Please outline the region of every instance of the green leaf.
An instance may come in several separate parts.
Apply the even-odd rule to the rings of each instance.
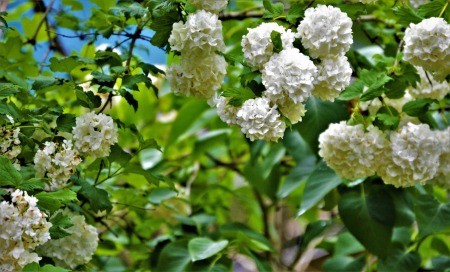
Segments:
[[[229,105],[236,107],[240,107],[246,100],[255,98],[256,97],[254,93],[248,88],[227,88],[229,89],[224,90],[221,95],[225,97],[229,97],[230,99],[228,102]]]
[[[0,97],[7,97],[18,93],[21,92],[22,89],[23,88],[18,85],[17,85],[10,83],[0,83]]]
[[[58,78],[52,77],[38,76],[40,77],[31,78],[31,80],[35,80],[34,81],[32,85],[32,89],[36,90],[40,90],[50,86],[59,85],[62,83],[62,80]]]
[[[72,270],[63,269],[65,268],[58,267],[48,264],[47,264],[42,267],[40,267],[38,263],[34,262],[26,265],[21,271],[24,272],[69,272]]]
[[[71,133],[76,124],[76,115],[72,114],[63,114],[59,116],[56,121],[57,127],[58,130],[61,131],[69,132]]]
[[[419,229],[419,237],[424,237],[428,235],[442,232],[446,232],[450,231],[450,203],[443,204],[438,202],[433,196],[429,195],[419,195],[414,197],[414,210]]]
[[[383,130],[396,130],[400,121],[400,117],[398,111],[394,108],[390,106],[382,106],[378,111],[376,115],[376,119],[374,122],[374,124]]]
[[[307,225],[304,233],[301,237],[301,241],[299,245],[300,249],[302,252],[307,249],[308,245],[315,239],[320,236],[331,226],[332,222],[327,220],[317,220],[319,221],[314,221],[310,223]]]
[[[91,109],[97,108],[101,106],[101,98],[97,95],[96,95],[91,91],[85,92],[79,89],[76,89],[75,91],[78,102],[84,107]]]
[[[155,270],[160,271],[182,272],[187,270],[187,266],[191,263],[191,257],[188,250],[188,240],[180,240],[171,243],[165,246],[160,253],[158,260],[157,266]]]
[[[342,183],[342,179],[330,168],[326,164],[326,163],[322,161],[317,164],[316,167],[307,180],[306,186],[303,194],[302,199],[299,210],[296,216],[300,216],[315,205],[322,200],[324,196],[335,188]]]
[[[108,192],[106,190],[94,187],[86,182],[82,182],[82,187],[78,192],[79,195],[88,201],[91,207],[92,211],[97,212],[102,211],[106,211],[109,213],[112,209],[112,204],[109,198]]]
[[[411,23],[418,23],[422,21],[423,19],[421,16],[416,13],[414,9],[413,9],[409,6],[397,6],[393,8],[394,14],[399,18],[397,23],[402,24],[407,26]]]
[[[128,104],[132,106],[134,111],[136,112],[138,109],[138,102],[131,93],[125,90],[121,89],[119,92],[122,97],[126,100]]]
[[[231,239],[236,239],[244,246],[256,251],[274,251],[272,244],[268,241],[266,237],[259,233],[251,229],[245,225],[240,223],[228,223],[220,226],[220,232],[223,238]]]
[[[340,95],[338,99],[341,100],[346,101],[354,99],[360,96],[363,92],[364,87],[364,83],[362,81],[358,80],[357,80],[353,82],[340,94]]]
[[[361,184],[358,188],[350,190],[342,194],[338,206],[340,215],[347,229],[357,238],[360,243],[364,245],[367,250],[380,257],[386,256],[391,239],[395,217],[395,208],[391,196],[384,191],[383,187],[371,186],[365,187]]]
[[[177,191],[167,188],[162,187],[160,188],[156,188],[152,190],[148,197],[149,201],[154,204],[160,204],[164,201],[178,195]]]
[[[68,189],[63,189],[58,191],[52,192],[41,192],[35,195],[35,196],[38,200],[37,206],[41,209],[47,210],[51,212],[58,210],[61,206],[77,199],[76,194],[76,193]]]
[[[446,4],[448,4],[448,0],[435,0],[421,5],[417,8],[417,12],[421,17],[425,18],[434,17],[438,17]]]
[[[419,98],[412,101],[407,102],[402,108],[402,111],[411,116],[420,116],[424,114],[428,111],[430,104],[434,102],[435,100],[427,98]]]
[[[289,23],[294,24],[300,19],[303,17],[304,13],[304,4],[295,2],[293,3],[291,3],[288,13],[286,17]]]
[[[36,190],[43,190],[45,187],[44,179],[38,178],[31,178],[31,179],[24,181],[19,184],[18,189],[25,191],[29,191],[28,192]]]
[[[153,19],[152,24],[151,22],[150,28],[156,32],[151,39],[151,43],[156,46],[161,48],[165,48],[168,44],[168,40],[171,34],[173,24],[181,20],[180,16],[177,10],[173,9],[163,15]]]
[[[322,268],[323,268],[325,272],[347,271],[363,271],[364,268],[366,263],[365,262],[365,256],[363,255],[356,258],[357,259],[347,256],[338,256],[327,259],[323,264]]]
[[[379,260],[378,265],[378,269],[380,272],[387,271],[385,272],[396,271],[401,272],[416,271],[420,268],[421,260],[420,255],[416,252],[408,252],[402,245],[398,244],[394,244],[388,251],[387,257]]]
[[[277,192],[277,198],[279,199],[287,197],[290,193],[299,187],[305,182],[307,177],[314,171],[316,164],[316,156],[311,156],[306,158],[301,161],[293,168],[291,170],[280,187]]]
[[[265,9],[263,18],[275,18],[281,16],[284,12],[284,7],[283,3],[276,3],[274,4],[270,1],[272,0],[263,0],[263,5]]]
[[[125,75],[122,79],[122,87],[128,90],[134,91],[138,91],[139,90],[137,84],[140,83],[146,83],[144,84],[148,87],[152,86],[152,82],[150,78],[143,74],[139,74],[137,75]]]
[[[111,147],[111,151],[109,157],[108,155],[108,159],[111,163],[114,162],[118,163],[122,166],[124,166],[129,163],[129,162],[132,158],[132,155],[124,151],[122,147],[121,147],[117,144],[116,144]]]
[[[72,227],[73,225],[71,218],[69,216],[65,215],[61,212],[59,212],[51,218],[50,222],[52,223],[52,227],[49,230],[52,241],[53,240],[59,239],[71,235],[65,229]]]
[[[283,46],[281,38],[281,34],[280,33],[276,31],[272,31],[270,36],[273,46],[273,51],[274,53],[278,53],[282,51],[283,50]]]
[[[4,156],[0,156],[0,186],[11,186],[17,188],[20,184],[22,177],[18,171],[16,170],[11,162],[8,158]]]
[[[50,69],[54,72],[62,72],[69,73],[78,66],[82,64],[79,60],[77,56],[69,56],[71,57],[66,57],[60,58],[52,57],[50,60]]]
[[[196,261],[206,259],[218,253],[224,249],[228,244],[228,240],[223,240],[216,242],[208,238],[201,237],[199,238],[194,238],[189,241],[188,246],[188,250],[192,261]]]

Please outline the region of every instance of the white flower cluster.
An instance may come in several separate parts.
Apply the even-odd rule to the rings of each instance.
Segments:
[[[409,0],[410,3],[414,8],[418,8],[419,6],[430,2],[430,0]]]
[[[250,99],[244,102],[244,103],[237,113],[237,123],[241,128],[242,133],[246,134],[246,137],[252,141],[262,139],[269,141],[275,141],[283,136],[286,126],[284,122],[280,119],[280,115],[277,110],[277,106],[271,106],[269,99],[263,97],[261,98]]]
[[[52,224],[47,222],[45,214],[36,207],[37,200],[34,196],[29,196],[26,192],[18,190],[11,193],[11,202],[3,201],[0,204],[0,271],[20,271],[26,265],[33,262],[38,262],[41,258],[33,251],[36,247],[45,243],[50,239],[50,235],[49,230]]]
[[[400,128],[399,132],[393,132],[390,136],[390,144],[386,149],[382,158],[384,165],[380,167],[378,173],[385,183],[393,185],[397,187],[405,187],[412,186],[417,183],[423,184],[427,181],[431,179],[436,175],[439,164],[439,159],[441,152],[440,146],[438,140],[435,135],[426,124],[415,125],[410,123]]]
[[[346,56],[340,56],[333,58],[328,58],[322,59],[322,62],[317,66],[318,70],[318,74],[316,78],[314,88],[312,94],[317,97],[321,98],[323,100],[327,100],[334,101],[339,95],[350,83],[352,72],[350,65]]]
[[[347,125],[345,121],[335,124],[330,124],[329,128],[319,136],[319,154],[330,167],[335,170],[337,174],[344,178],[351,179],[361,178],[374,175],[379,163],[378,158],[383,151],[386,141],[383,134],[380,130],[373,126],[369,127],[367,132],[364,131],[364,127],[361,124],[354,126]]]
[[[442,81],[450,72],[450,26],[444,19],[432,17],[434,18],[423,19],[420,23],[416,24],[411,23],[409,27],[406,29],[404,39],[404,59],[414,65],[422,67],[424,70],[432,73],[438,81]]]
[[[2,127],[1,129],[0,148],[0,155],[2,155],[6,157],[11,160],[14,166],[17,170],[20,170],[20,164],[16,158],[21,152],[21,146],[20,144],[21,142],[18,136],[20,132],[20,128],[12,129],[7,129],[6,127]]]
[[[418,98],[430,98],[439,100],[445,97],[450,91],[450,84],[446,81],[439,82],[430,74],[427,75],[425,71],[421,67],[417,67],[420,77],[420,83],[418,83],[416,87],[410,87],[409,92],[413,97]]]
[[[95,227],[90,225],[85,222],[85,217],[74,213],[66,209],[61,212],[72,219],[73,226],[65,230],[71,235],[55,240],[51,240],[39,247],[38,251],[40,255],[52,258],[56,265],[67,268],[74,269],[78,266],[87,263],[91,260],[92,256],[98,245],[99,240],[97,230]]]
[[[299,25],[298,28],[298,33],[301,38],[303,46],[308,49],[312,57],[328,58],[346,54],[353,42],[352,31],[352,21],[347,15],[338,8],[331,6],[319,5],[315,8],[310,8],[305,11],[305,17]]]
[[[228,2],[228,0],[189,0],[190,3],[194,6],[199,9],[201,9],[214,13],[218,13],[223,10],[227,6]]]
[[[446,188],[450,188],[450,127],[447,127],[447,129],[442,131],[435,131],[438,140],[439,140],[441,150],[441,154],[439,160],[439,165],[435,179],[435,183]]]
[[[183,95],[201,98],[208,98],[212,97],[217,89],[219,89],[222,82],[226,74],[226,70],[227,64],[223,56],[215,54],[203,56],[201,55],[193,54],[180,57],[181,64],[175,64],[170,67],[167,76],[173,92],[178,95]]]
[[[274,54],[267,63],[266,63],[262,72],[262,82],[266,88],[265,95],[274,103],[284,100],[285,97],[289,97],[294,103],[298,103],[306,101],[310,94],[313,87],[313,82],[317,72],[317,69],[309,58],[301,53],[297,48],[289,48],[283,50],[279,53]]]
[[[228,99],[224,97],[221,96],[216,99],[217,113],[221,120],[226,123],[230,125],[235,124],[237,124],[237,118],[236,116],[239,109],[239,108],[233,106],[228,104]]]
[[[72,132],[75,143],[75,147],[81,155],[96,157],[105,157],[109,155],[111,145],[112,145],[118,142],[117,129],[112,118],[102,113],[96,115],[94,112],[90,112],[76,118],[76,126],[74,127]]]
[[[303,116],[305,115],[306,111],[304,104],[300,103],[294,103],[292,99],[286,98],[282,99],[284,100],[279,101],[278,106],[279,111],[293,124],[297,123],[301,121]]]
[[[38,150],[35,155],[34,160],[35,168],[37,177],[46,177],[51,178],[50,182],[46,184],[46,190],[53,191],[63,188],[70,177],[75,171],[76,168],[81,162],[78,152],[72,148],[72,141],[64,140],[62,144],[51,142],[44,142],[45,147],[41,150]]]
[[[194,13],[188,15],[186,23],[180,22],[174,23],[169,40],[172,49],[181,52],[180,60],[180,64],[175,64],[168,68],[167,78],[170,82],[172,90],[177,94],[209,99],[213,96],[215,91],[219,88],[225,77],[227,64],[223,56],[217,55],[215,51],[225,51],[225,45],[223,39],[221,22],[216,14],[201,9]],[[208,6],[207,1],[203,1],[204,6]]]
[[[256,70],[261,70],[266,62],[268,62],[273,54],[274,47],[271,38],[271,33],[275,31],[281,34],[281,38],[283,49],[294,47],[292,44],[295,38],[295,34],[291,30],[287,30],[281,26],[276,23],[272,22],[273,23],[263,23],[258,26],[259,27],[248,29],[248,34],[242,37],[241,45],[243,49],[244,57],[245,60],[248,65]]]

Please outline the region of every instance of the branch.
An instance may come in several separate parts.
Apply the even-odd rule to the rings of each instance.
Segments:
[[[233,20],[241,20],[251,18],[262,18],[264,13],[260,12],[244,11],[246,12],[233,12],[219,15],[219,19],[222,21]]]
[[[49,13],[53,6],[55,0],[51,0],[48,6],[45,11],[43,16],[39,23],[33,36],[30,40],[35,42],[40,29],[45,22],[46,22],[48,13]],[[39,3],[45,8],[45,3],[44,5],[43,1]],[[36,4],[37,6],[39,2],[36,2]]]

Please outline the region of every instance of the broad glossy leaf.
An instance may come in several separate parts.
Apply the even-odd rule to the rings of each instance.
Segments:
[[[188,250],[192,261],[196,261],[205,259],[210,257],[216,254],[225,249],[228,244],[228,240],[222,240],[216,242],[208,238],[201,237],[199,238],[194,238],[189,241],[188,246]]]

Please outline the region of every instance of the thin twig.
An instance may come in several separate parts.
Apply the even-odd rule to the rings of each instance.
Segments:
[[[31,37],[31,41],[36,41],[36,39],[40,29],[46,20],[46,18],[48,14],[52,8],[55,1],[56,0],[51,0],[45,11],[45,12],[37,27],[35,32],[32,38]]]

